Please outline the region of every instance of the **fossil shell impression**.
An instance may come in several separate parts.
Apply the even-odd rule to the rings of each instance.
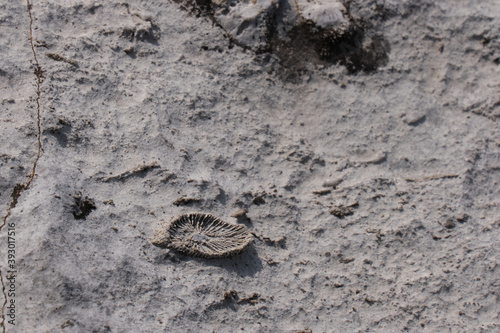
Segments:
[[[167,247],[188,255],[209,258],[220,258],[232,256],[241,252],[249,245],[252,240],[252,236],[248,229],[242,225],[235,225],[227,223],[209,214],[193,213],[182,215],[176,218],[166,226],[162,226],[157,232],[152,242],[155,246]]]

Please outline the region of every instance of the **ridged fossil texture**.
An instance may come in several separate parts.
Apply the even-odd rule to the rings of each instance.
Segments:
[[[157,246],[170,248],[190,256],[209,258],[224,258],[233,256],[243,251],[252,242],[252,236],[249,230],[243,225],[235,225],[227,223],[216,217],[209,214],[197,213],[179,215],[166,225],[162,225],[153,238],[152,243]]]

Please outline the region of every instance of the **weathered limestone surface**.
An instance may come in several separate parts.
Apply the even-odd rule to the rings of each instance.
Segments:
[[[499,331],[500,325],[498,292],[500,271],[500,128],[500,3],[495,0],[480,1],[382,0],[339,2],[242,1],[213,3],[206,1],[39,1],[33,2],[33,42],[40,68],[36,73],[30,41],[29,16],[25,1],[4,1],[0,6],[0,125],[2,140],[0,155],[0,209],[7,222],[0,230],[0,268],[5,288],[0,304],[15,302],[15,325],[5,322],[5,332],[289,332],[310,330],[314,332]],[[210,213],[230,223],[245,225],[254,235],[254,243],[237,257],[225,259],[192,258],[150,243],[160,222],[190,212]],[[38,138],[43,145],[31,184],[24,188],[36,160]],[[13,236],[15,242],[14,283],[8,260]],[[40,134],[37,128],[37,76],[40,80]]]

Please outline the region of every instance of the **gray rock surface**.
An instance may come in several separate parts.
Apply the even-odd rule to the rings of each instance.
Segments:
[[[298,0],[291,2],[296,4],[297,12],[299,16],[303,19],[312,21],[313,24],[324,29],[337,29],[342,30],[346,29],[349,25],[348,17],[346,17],[346,8],[340,1],[308,0]]]
[[[212,5],[215,8],[213,16],[216,21],[221,27],[227,31],[227,34],[244,47],[248,47],[254,50],[258,50],[266,48],[268,43],[267,38],[269,31],[269,21],[279,7],[279,4],[272,0],[234,1],[230,0],[222,0],[220,1],[214,1]]]
[[[321,35],[326,32],[336,35],[343,35],[349,28],[352,20],[345,6],[339,1],[332,0],[328,1],[316,0],[284,0],[280,1],[268,0],[254,0],[250,1],[230,0],[211,1],[207,11],[206,10],[217,24],[226,31],[228,37],[242,47],[251,49],[258,52],[269,50],[271,44],[294,37],[289,34],[291,30],[304,25],[311,25],[312,33]]]
[[[4,322],[5,332],[289,332],[354,332],[445,331],[492,332],[500,330],[499,291],[500,281],[500,128],[500,4],[497,0],[475,1],[386,0],[354,1],[344,4],[351,23],[347,32],[336,36],[307,23],[297,25],[283,16],[274,20],[291,28],[267,37],[268,48],[257,52],[234,43],[217,17],[215,4],[199,1],[96,1],[37,1],[32,6],[34,48],[41,71],[37,70],[30,43],[30,16],[25,2],[4,1],[0,6],[0,96],[2,140],[0,171],[0,207],[6,224],[1,226],[0,268],[4,285],[4,316],[9,313],[7,306],[15,301],[15,325]],[[231,259],[197,259],[151,245],[151,239],[160,222],[189,211],[210,213],[230,223],[244,223],[256,236],[251,248]],[[9,227],[15,229],[15,279],[11,284],[8,259]],[[39,138],[43,148],[37,161]],[[37,99],[37,78],[42,79]],[[12,285],[16,295],[7,296]],[[37,125],[39,101],[40,133]]]

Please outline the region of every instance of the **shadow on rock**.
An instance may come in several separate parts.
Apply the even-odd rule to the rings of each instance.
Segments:
[[[160,260],[160,263],[177,263],[185,261],[195,261],[202,265],[217,267],[222,268],[230,272],[234,272],[243,277],[253,276],[257,273],[262,270],[263,266],[256,250],[252,243],[242,253],[230,258],[215,259],[211,259],[195,257],[191,257],[171,250]]]

